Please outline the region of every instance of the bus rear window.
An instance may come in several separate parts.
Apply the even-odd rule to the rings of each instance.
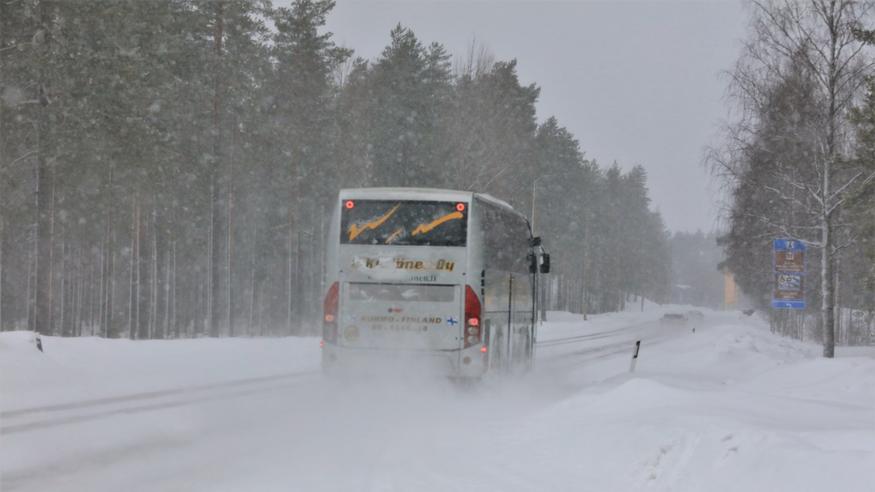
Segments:
[[[466,246],[468,204],[463,202],[414,201],[392,200],[365,200],[345,199],[341,204],[341,244],[424,246]]]

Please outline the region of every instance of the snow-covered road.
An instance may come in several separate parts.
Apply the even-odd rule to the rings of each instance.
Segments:
[[[875,491],[875,350],[840,350],[837,360],[818,359],[818,347],[773,337],[761,322],[731,313],[709,312],[694,334],[689,326],[660,325],[660,310],[595,316],[585,322],[573,315],[554,312],[539,334],[536,370],[518,381],[493,381],[474,388],[460,388],[448,382],[407,378],[364,383],[327,380],[318,372],[318,345],[315,339],[232,339],[141,342],[47,338],[45,354],[36,353],[25,333],[0,333],[0,491],[350,491],[545,490],[800,491],[813,490]],[[628,373],[633,341],[643,340],[636,373]]]

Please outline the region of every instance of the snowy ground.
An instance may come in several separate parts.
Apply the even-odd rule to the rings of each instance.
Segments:
[[[493,381],[474,388],[459,388],[446,381],[401,380],[345,383],[324,379],[319,372],[317,339],[236,339],[134,342],[118,340],[45,338],[45,354],[35,351],[28,333],[0,333],[0,491],[17,491],[487,491],[636,490],[681,491],[875,491],[875,349],[840,350],[837,360],[821,360],[818,347],[771,336],[762,322],[735,314],[708,312],[698,327],[662,325],[657,321],[664,308],[645,312],[595,316],[587,320],[557,312],[540,331],[536,371],[517,381]],[[636,373],[628,374],[632,343],[643,340]]]

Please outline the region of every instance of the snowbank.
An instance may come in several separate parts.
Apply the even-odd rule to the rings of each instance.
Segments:
[[[42,337],[43,353],[35,349],[32,332],[0,332],[0,411],[70,401],[76,401],[131,393],[164,390],[169,388],[208,384],[244,378],[264,377],[298,371],[313,370],[319,359],[318,338],[260,338],[159,340],[135,341],[124,339]]]

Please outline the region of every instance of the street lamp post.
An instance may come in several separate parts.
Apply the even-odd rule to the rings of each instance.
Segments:
[[[541,179],[556,176],[551,174],[552,175],[543,175],[539,176],[533,180],[532,189],[532,199],[531,222],[531,226],[533,237],[535,234],[536,203],[536,198],[537,184]],[[545,297],[543,291],[544,284],[538,290],[538,297],[537,301],[539,305],[540,318],[541,322],[546,320],[546,314]],[[540,276],[541,274],[536,268],[536,275]],[[534,281],[538,282],[537,277]]]
[[[536,186],[539,180],[544,178],[554,176],[552,175],[543,175],[539,176],[533,180],[532,189],[532,208],[530,216],[531,216],[531,222],[532,232],[534,236],[535,230],[535,220],[536,206],[535,208],[536,200]]]

